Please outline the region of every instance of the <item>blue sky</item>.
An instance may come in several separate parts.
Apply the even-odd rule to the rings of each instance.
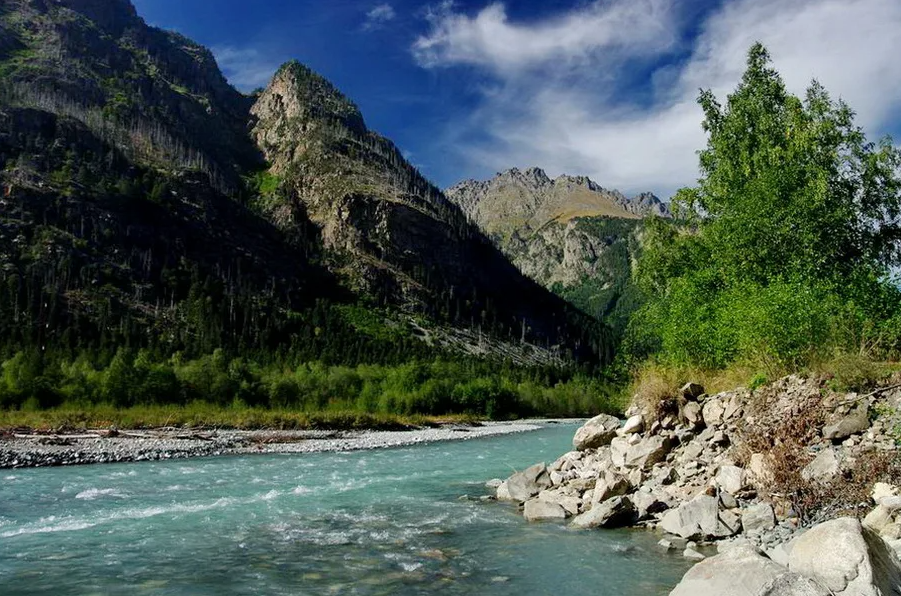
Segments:
[[[747,47],[756,39],[765,42],[791,89],[799,94],[814,76],[858,111],[858,121],[873,139],[887,133],[901,135],[901,0],[509,0],[505,2],[421,0],[134,0],[140,14],[151,24],[178,31],[211,48],[228,78],[243,91],[264,85],[280,64],[295,57],[327,77],[360,106],[370,127],[391,138],[426,175],[442,187],[465,178],[485,178],[510,167],[542,166],[551,174],[587,174],[602,185],[634,193],[649,189],[665,198],[697,177],[695,152],[704,145],[700,113],[694,101],[699,87],[710,88],[722,97],[738,83]]]

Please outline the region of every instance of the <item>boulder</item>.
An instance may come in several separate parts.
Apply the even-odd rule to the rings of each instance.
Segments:
[[[898,487],[894,485],[885,483],[877,482],[874,486],[873,490],[871,494],[874,503],[879,504],[883,498],[897,496],[899,493]]]
[[[813,579],[837,596],[888,596],[901,593],[901,568],[895,555],[881,538],[871,530],[861,525],[858,520],[850,518],[840,518],[823,523],[811,529],[795,540],[789,556],[789,570]]]
[[[696,402],[689,402],[682,408],[682,414],[687,423],[693,427],[698,427],[703,425],[704,421],[701,406]]]
[[[669,508],[669,505],[657,495],[653,493],[641,491],[634,494],[630,497],[636,510],[636,515],[638,520],[646,519],[652,515],[662,512]]]
[[[614,473],[607,473],[603,479],[599,479],[595,487],[592,499],[593,504],[606,501],[614,497],[625,495],[632,491],[633,486],[627,478]]]
[[[625,467],[643,468],[664,461],[674,446],[674,442],[671,438],[660,435],[655,435],[644,439],[638,443],[630,447],[625,455],[624,461]]]
[[[682,387],[680,391],[685,399],[690,400],[696,400],[703,395],[705,391],[703,386],[697,383],[689,382]]]
[[[720,424],[723,420],[725,409],[723,405],[719,399],[712,398],[705,401],[702,410],[703,419],[707,426],[714,426]]]
[[[545,464],[539,463],[513,475],[506,480],[506,488],[509,495],[510,499],[521,502],[525,502],[543,490],[551,487],[551,482]]]
[[[683,552],[683,557],[690,560],[700,561],[706,559],[706,556],[700,553],[693,548],[686,548]]]
[[[834,413],[829,422],[823,427],[822,432],[824,438],[833,441],[841,441],[855,434],[861,433],[869,429],[870,425],[868,405],[865,401],[861,401],[847,411],[838,411]]]
[[[588,449],[595,449],[610,444],[620,426],[620,422],[618,418],[606,414],[602,414],[591,419],[578,429],[573,439],[573,447],[579,451],[584,451]]]
[[[620,468],[625,467],[625,463],[626,455],[631,447],[631,446],[627,438],[617,437],[610,444],[612,464]]]
[[[810,579],[795,573],[788,572],[781,575],[765,585],[759,593],[759,596],[830,596],[830,593]]]
[[[624,435],[643,432],[644,422],[642,415],[637,415],[629,418],[621,430],[621,434]]]
[[[510,501],[514,500],[510,494],[507,482],[503,480],[496,490],[496,496],[497,500],[502,501]]]
[[[525,519],[528,521],[553,520],[561,520],[567,518],[567,513],[563,507],[559,504],[539,499],[532,499],[525,502],[523,514]]]
[[[764,531],[772,529],[776,526],[776,518],[772,506],[768,503],[761,503],[750,506],[742,511],[742,525],[745,533],[751,533]]]
[[[659,527],[668,533],[688,539],[698,539],[721,538],[737,534],[737,528],[728,526],[720,518],[717,498],[702,494],[691,501],[682,504],[679,508],[669,511],[661,520]]]
[[[700,562],[690,569],[669,596],[755,596],[786,572],[783,568],[771,561],[750,546],[739,546]]]
[[[537,499],[543,501],[555,504],[560,506],[570,515],[577,515],[582,501],[579,497],[561,492],[558,490],[544,490],[538,494]]]
[[[716,485],[732,495],[738,494],[746,485],[746,475],[744,470],[739,467],[731,465],[724,465],[719,468],[716,477]]]
[[[813,461],[804,468],[801,473],[803,479],[810,481],[826,482],[830,481],[840,473],[841,469],[840,462],[833,448],[829,447],[820,451]]]
[[[610,528],[624,527],[632,524],[635,519],[635,511],[631,500],[624,496],[618,496],[593,506],[592,509],[573,518],[571,526],[582,529],[599,527]]]
[[[753,480],[758,483],[765,484],[771,481],[773,477],[772,466],[768,457],[761,453],[755,453],[751,455],[748,467],[748,471]]]
[[[893,523],[892,515],[892,511],[888,508],[882,505],[878,505],[863,519],[863,525],[878,533],[880,533],[888,526]]]

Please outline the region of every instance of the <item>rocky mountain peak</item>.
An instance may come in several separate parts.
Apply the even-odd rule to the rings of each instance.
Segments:
[[[336,121],[358,133],[366,133],[366,127],[362,114],[357,106],[326,79],[298,61],[294,60],[283,65],[276,73],[268,86],[259,98],[252,112],[262,119],[266,117],[278,116],[283,119],[322,120]]]

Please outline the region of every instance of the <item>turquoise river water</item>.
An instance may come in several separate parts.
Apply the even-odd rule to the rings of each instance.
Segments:
[[[8,471],[0,471],[0,593],[4,595],[293,595],[391,595],[436,594],[594,596],[667,594],[689,566],[682,558],[661,552],[652,533],[640,531],[574,531],[555,523],[527,524],[510,505],[459,499],[463,495],[485,495],[484,481],[543,460],[550,462],[569,448],[574,426],[550,425],[541,430],[523,434],[364,452],[211,458],[176,461]]]

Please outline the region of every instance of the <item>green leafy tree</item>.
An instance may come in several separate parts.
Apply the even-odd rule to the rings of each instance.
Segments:
[[[680,190],[673,204],[687,225],[680,228],[658,222],[650,226],[646,249],[639,265],[638,282],[652,299],[633,322],[629,340],[635,353],[655,352],[676,363],[722,366],[740,358],[779,366],[797,366],[821,349],[849,346],[891,318],[899,305],[899,291],[885,281],[890,267],[899,261],[901,194],[901,155],[888,138],[877,144],[868,142],[846,103],[832,101],[824,88],[814,80],[803,99],[788,93],[764,46],[756,43],[748,53],[747,69],[737,89],[722,106],[710,91],[702,91],[699,98],[709,143],[700,154],[701,177],[697,187]],[[897,348],[898,337],[881,333],[880,349]]]

